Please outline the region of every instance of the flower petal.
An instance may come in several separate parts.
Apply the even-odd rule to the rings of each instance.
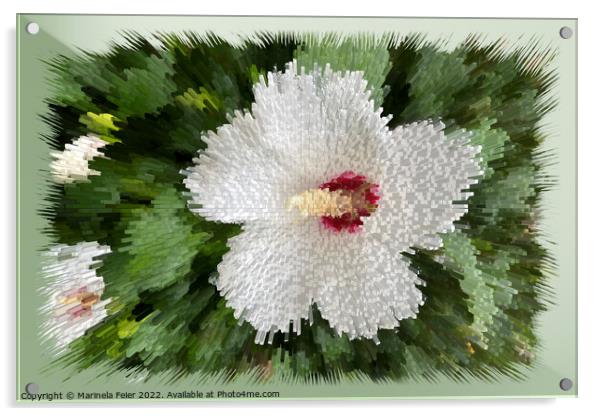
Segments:
[[[357,171],[368,172],[374,170],[374,158],[380,138],[390,134],[386,126],[388,119],[380,117],[381,110],[375,110],[361,72],[334,73],[328,67],[323,70],[316,68],[311,73],[299,75],[293,61],[284,72],[267,73],[267,82],[262,79],[254,88],[255,100],[250,113],[236,112],[230,123],[203,137],[208,146],[194,159],[195,165],[182,172],[186,175],[184,182],[191,194],[190,209],[210,220],[233,223],[268,219],[281,216],[290,197],[318,185],[352,167]]]
[[[50,152],[54,160],[50,164],[52,176],[55,182],[63,184],[79,181],[85,181],[90,175],[100,175],[101,173],[89,168],[89,162],[96,157],[104,156],[100,149],[108,144],[98,137],[93,135],[79,137],[72,142],[65,145],[65,149],[61,152]]]
[[[441,245],[441,240],[437,234],[455,229],[453,223],[467,211],[466,199],[470,196],[469,187],[477,182],[477,177],[482,174],[477,156],[481,148],[468,144],[468,134],[462,132],[451,137],[446,137],[443,132],[444,124],[425,121],[396,128],[391,136],[381,143],[379,162],[379,182],[382,195],[377,212],[366,223],[366,232],[383,234],[400,252],[412,246],[434,249]]]
[[[210,132],[204,139],[207,144],[206,150],[200,151],[198,157],[194,159],[195,165],[182,172],[186,177],[183,182],[190,191],[192,200],[189,204],[190,209],[210,220],[232,223],[268,218],[273,215],[279,215],[285,208],[282,186],[286,186],[288,175],[285,165],[281,164],[277,158],[275,153],[271,153],[262,138],[261,126],[250,114],[237,112],[231,123],[218,128],[217,133]]]
[[[49,281],[42,290],[47,300],[42,309],[47,317],[46,321],[43,325],[43,337],[53,341],[56,352],[61,352],[67,344],[83,335],[87,329],[91,328],[104,319],[107,315],[105,308],[111,299],[100,300],[105,287],[103,277],[97,275],[96,268],[103,262],[99,257],[111,252],[110,247],[100,245],[96,242],[81,242],[75,245],[70,246],[62,244],[51,248],[44,254],[48,259],[43,269],[45,277]],[[86,300],[81,297],[92,297],[95,301],[85,306]]]
[[[319,225],[314,221],[308,220],[301,223],[289,224],[277,227],[265,227],[255,223],[243,227],[244,232],[228,240],[230,251],[226,253],[218,267],[219,276],[215,285],[225,298],[228,306],[234,308],[236,319],[243,319],[251,323],[258,331],[257,341],[262,343],[268,332],[272,334],[276,331],[289,332],[292,321],[292,332],[300,332],[300,318],[308,318],[312,300],[312,289],[315,285],[312,269],[314,265],[311,259],[314,249],[311,238],[307,238],[308,233],[315,232]]]
[[[336,236],[329,233],[320,249],[322,254],[315,264],[316,281],[318,285],[315,301],[322,315],[339,334],[344,333],[351,339],[362,337],[375,339],[378,329],[391,329],[399,326],[399,320],[415,317],[422,302],[422,295],[417,286],[422,283],[416,274],[410,270],[407,263],[398,251],[390,249],[387,245],[380,243],[378,236],[361,233]]]
[[[401,255],[379,241],[379,237],[362,233],[332,233],[310,218],[302,222],[282,224],[278,227],[262,227],[255,223],[245,226],[244,232],[228,241],[230,249],[218,267],[217,287],[235,313],[236,318],[250,322],[258,331],[257,342],[263,342],[268,334],[278,331],[300,333],[301,319],[311,319],[311,306],[315,301],[322,315],[339,334],[344,333],[351,339],[361,337],[373,338],[379,328],[393,328],[399,326],[399,320],[415,316],[423,297],[417,286],[422,282],[408,267]]]

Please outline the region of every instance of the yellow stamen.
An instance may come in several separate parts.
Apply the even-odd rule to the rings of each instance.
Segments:
[[[94,293],[85,291],[87,292],[80,292],[70,296],[61,298],[59,301],[60,303],[65,304],[80,303],[85,309],[89,309],[95,304],[100,301],[100,296]]]
[[[334,191],[330,191],[326,189],[310,189],[290,198],[287,205],[288,209],[291,210],[295,208],[299,210],[302,215],[307,216],[324,216],[339,217],[346,213],[353,213],[352,197],[344,194],[341,190]]]

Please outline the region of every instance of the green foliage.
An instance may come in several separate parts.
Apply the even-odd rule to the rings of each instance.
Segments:
[[[460,286],[468,296],[467,304],[469,310],[473,316],[473,321],[471,328],[475,333],[476,337],[475,341],[483,348],[487,348],[487,341],[486,332],[493,322],[493,316],[497,313],[497,308],[494,301],[494,291],[487,283],[478,267],[476,252],[469,239],[466,235],[460,232],[455,232],[444,235],[444,243],[446,256],[448,256],[452,263],[451,267],[458,271],[461,275]]]
[[[140,208],[129,211],[123,220],[124,236],[118,244],[119,249],[106,261],[100,272],[108,282],[105,293],[120,303],[127,304],[139,299],[139,292],[159,290],[174,283],[191,272],[192,263],[203,243],[211,237],[211,233],[195,230],[195,221],[193,215],[185,209],[185,205],[175,189],[168,187],[166,191],[156,196],[149,207]]]
[[[495,171],[494,165],[499,162],[503,162],[504,150],[509,141],[509,137],[504,130],[492,128],[494,121],[485,119],[481,121],[481,124],[471,129],[470,141],[472,145],[480,146],[481,150],[480,154],[481,160],[481,166],[483,170],[483,178],[488,179]]]
[[[152,114],[170,102],[176,86],[171,77],[173,73],[173,67],[170,61],[172,56],[163,52],[160,56],[152,55],[141,58],[138,67],[130,67],[123,70],[120,77],[113,80],[110,90],[106,98],[118,108],[118,116],[125,118],[132,116],[143,116],[147,114]]]
[[[388,50],[384,41],[370,41],[359,39],[345,39],[340,42],[330,38],[320,41],[310,39],[306,43],[298,47],[294,55],[298,62],[299,68],[304,67],[306,71],[313,69],[316,64],[322,67],[328,64],[335,71],[351,71],[358,70],[363,72],[363,77],[368,83],[368,88],[372,90],[371,98],[374,100],[376,108],[380,106],[386,91],[382,89],[386,75],[391,67]]]
[[[89,167],[103,173],[86,181],[52,187],[47,197],[52,206],[43,212],[53,226],[47,231],[59,243],[74,244],[80,241],[97,241],[113,248],[100,269],[106,283],[105,294],[113,299],[107,319],[74,342],[60,361],[76,369],[110,363],[113,369],[146,369],[152,374],[169,369],[177,377],[194,372],[225,372],[231,376],[254,370],[262,379],[277,374],[308,379],[317,375],[333,381],[340,377],[384,379],[434,378],[442,374],[457,380],[472,376],[493,378],[500,374],[520,378],[521,365],[530,363],[537,343],[532,320],[543,307],[545,252],[537,243],[534,213],[545,185],[540,178],[541,164],[537,148],[542,139],[537,123],[552,105],[546,95],[554,77],[544,69],[546,53],[535,60],[530,49],[503,55],[501,43],[484,45],[472,38],[450,53],[412,36],[397,44],[326,39],[322,44],[311,38],[300,44],[266,37],[260,46],[248,42],[237,49],[213,35],[160,36],[161,47],[156,47],[143,38],[131,37],[126,45],[114,45],[108,54],[89,54],[71,59],[60,57],[50,63],[56,81],[47,121],[54,131],[48,141],[58,150],[78,135],[95,133],[111,144],[103,148],[106,158],[96,158]],[[225,123],[234,110],[251,107],[253,82],[275,67],[280,69],[295,57],[304,67],[328,63],[336,70],[362,69],[376,100],[392,118],[390,126],[430,118],[441,118],[450,134],[469,130],[471,143],[481,146],[482,178],[470,191],[469,210],[452,233],[444,235],[441,250],[403,253],[425,284],[421,289],[426,299],[416,319],[402,320],[398,329],[378,331],[379,343],[338,336],[314,307],[312,325],[303,321],[301,334],[286,338],[278,332],[271,345],[256,345],[254,329],[246,322],[238,322],[210,282],[227,247],[227,240],[240,231],[240,226],[208,222],[188,212],[180,170],[189,165],[197,151],[204,148],[203,134]]]
[[[119,129],[114,122],[119,120],[111,114],[96,114],[89,112],[86,114],[81,116],[79,121],[86,126],[88,131],[97,135],[106,142],[111,143],[119,142],[119,140],[114,137],[112,133],[114,131],[118,131]]]
[[[439,117],[446,110],[453,107],[456,95],[464,88],[471,84],[469,74],[475,64],[465,64],[461,51],[455,51],[451,53],[441,53],[434,47],[427,46],[418,51],[413,69],[407,81],[410,86],[410,101],[401,114],[405,120],[419,120]]]

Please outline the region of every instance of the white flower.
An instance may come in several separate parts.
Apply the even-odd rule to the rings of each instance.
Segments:
[[[236,112],[230,121],[205,137],[207,148],[194,159],[195,165],[184,172],[184,182],[191,194],[190,209],[209,220],[243,224],[243,233],[229,240],[230,249],[218,267],[217,287],[238,318],[250,322],[257,330],[256,343],[271,342],[275,331],[300,333],[302,318],[311,320],[311,305],[315,302],[322,315],[339,334],[344,333],[351,339],[359,337],[376,338],[377,329],[397,327],[402,319],[415,317],[424,300],[417,286],[423,283],[400,254],[414,247],[434,249],[442,245],[437,233],[453,230],[453,223],[465,213],[469,187],[480,173],[477,148],[469,145],[466,132],[445,138],[443,124],[425,121],[399,127],[392,131],[386,126],[390,118],[381,116],[382,109],[375,110],[361,72],[334,72],[328,67],[298,74],[294,60],[284,72],[270,73],[253,88],[255,100],[249,113]]]
[[[51,152],[51,156],[55,159],[50,163],[51,172],[54,180],[59,183],[69,183],[86,180],[89,175],[100,175],[100,172],[90,169],[88,165],[91,160],[95,157],[104,155],[98,149],[104,147],[107,143],[98,137],[93,135],[83,136],[76,139],[71,143],[65,145],[65,150],[61,152]]]
[[[95,242],[82,242],[75,245],[57,245],[48,250],[44,255],[48,258],[43,270],[44,276],[48,281],[42,291],[47,300],[42,309],[48,318],[43,327],[44,337],[53,341],[59,353],[67,344],[83,335],[85,331],[103,320],[107,315],[105,308],[111,299],[100,300],[104,289],[103,277],[97,275],[95,268],[100,267],[101,261],[98,257],[111,252],[109,246],[102,246]]]

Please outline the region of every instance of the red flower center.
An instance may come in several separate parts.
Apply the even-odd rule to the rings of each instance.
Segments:
[[[340,216],[321,216],[321,223],[328,229],[335,232],[339,232],[344,230],[350,233],[354,233],[360,230],[363,224],[362,217],[369,217],[378,207],[377,203],[380,198],[378,194],[379,190],[379,185],[369,182],[365,176],[357,174],[352,171],[346,171],[327,182],[323,183],[320,188],[331,192],[340,191],[342,195],[347,196],[351,199],[352,208],[350,212],[346,212]]]

